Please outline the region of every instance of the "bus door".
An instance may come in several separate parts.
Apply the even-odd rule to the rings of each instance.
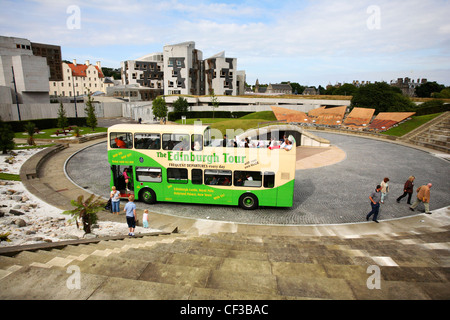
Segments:
[[[134,179],[133,170],[132,166],[127,166],[111,165],[111,171],[114,185],[121,195],[121,197],[127,198],[129,195],[134,194]],[[128,179],[125,178],[128,177]]]

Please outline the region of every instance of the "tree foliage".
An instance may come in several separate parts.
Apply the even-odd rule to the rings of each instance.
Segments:
[[[61,128],[64,132],[65,127],[67,127],[69,123],[66,115],[66,111],[65,110],[62,102],[60,102],[60,106],[58,110],[58,120],[57,124],[59,128]]]
[[[188,112],[188,108],[189,106],[188,101],[184,98],[180,96],[173,104],[174,112],[178,112],[183,114],[184,115]]]
[[[1,148],[3,154],[7,154],[8,151],[13,150],[15,146],[14,139],[14,133],[10,125],[3,122],[1,118],[0,119],[0,150]]]
[[[85,110],[87,117],[86,122],[87,126],[91,128],[94,131],[97,126],[97,118],[95,114],[95,108],[93,105],[93,100],[90,90],[88,94],[88,99],[86,103],[86,107]]]
[[[31,122],[27,122],[24,126],[25,129],[28,135],[27,142],[30,145],[35,145],[35,142],[33,137],[35,133],[35,124]]]
[[[353,95],[351,102],[351,107],[370,108],[375,108],[375,113],[386,112],[394,112],[409,111],[413,109],[414,105],[409,98],[405,97],[394,88],[385,82],[379,82],[372,84],[368,84],[359,88]]]
[[[154,115],[155,116],[159,118],[165,118],[167,115],[168,109],[165,101],[162,96],[158,97],[152,102],[152,111]]]
[[[75,208],[72,210],[67,210],[62,213],[64,214],[71,215],[73,219],[76,223],[77,227],[79,227],[78,223],[78,219],[80,219],[83,226],[83,230],[87,233],[91,233],[91,226],[96,223],[98,218],[96,213],[104,209],[106,202],[99,196],[96,200],[93,194],[85,201],[83,195],[80,195],[76,200],[72,200],[71,203]]]
[[[435,93],[440,93],[446,87],[443,85],[439,84],[435,81],[433,82],[427,82],[420,85],[416,87],[415,91],[417,96],[427,98],[431,97]]]
[[[214,90],[211,90],[211,101],[213,113],[213,118],[214,120],[214,115],[215,109],[219,107],[220,104],[217,97],[214,92]]]

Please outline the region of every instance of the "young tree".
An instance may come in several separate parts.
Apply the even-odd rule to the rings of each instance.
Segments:
[[[62,101],[60,102],[60,106],[58,110],[58,121],[57,123],[58,127],[62,129],[65,134],[65,127],[69,126],[68,125],[68,121],[64,107]]]
[[[152,111],[154,115],[155,116],[161,119],[166,117],[168,111],[165,100],[160,96],[161,97],[157,97],[152,103]]]
[[[86,106],[85,110],[87,117],[86,122],[88,127],[90,127],[94,132],[97,125],[97,118],[95,114],[95,109],[93,105],[93,101],[94,101],[91,95],[91,93],[89,90],[88,95],[88,101],[86,102]]]
[[[188,111],[188,109],[189,105],[186,99],[182,97],[179,97],[173,104],[174,111],[182,113],[185,116]]]
[[[11,128],[10,124],[5,124],[0,117],[0,150],[1,148],[3,154],[7,154],[7,152],[13,149],[14,149],[15,145],[14,140],[14,133]]]
[[[98,218],[96,213],[104,209],[106,202],[99,196],[96,200],[93,193],[85,202],[82,194],[76,200],[72,200],[71,203],[76,209],[64,211],[63,214],[67,214],[72,216],[73,220],[75,220],[77,227],[79,227],[78,223],[78,219],[82,219],[81,220],[85,233],[91,233],[91,226],[96,223]]]
[[[213,120],[215,116],[214,117],[214,112],[216,108],[218,108],[220,104],[218,100],[216,94],[215,96],[214,90],[211,90],[211,100],[213,111]]]
[[[35,124],[31,122],[27,122],[24,127],[26,131],[28,134],[27,143],[30,145],[35,145],[35,142],[33,136],[35,132]]]

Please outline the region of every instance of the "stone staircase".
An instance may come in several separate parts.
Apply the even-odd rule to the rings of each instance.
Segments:
[[[449,227],[417,229],[409,232],[347,236],[311,236],[273,235],[269,233],[237,233],[221,232],[207,235],[171,234],[101,241],[89,244],[69,245],[62,248],[47,250],[23,251],[13,256],[0,255],[0,299],[121,299],[188,300],[231,300],[352,299],[450,299],[450,260]],[[372,284],[379,283],[381,287],[369,289],[368,282]],[[379,273],[372,270],[370,266],[378,267]]]
[[[439,151],[450,154],[450,112],[445,112],[445,113],[436,118],[424,125],[402,137],[402,140],[406,140],[410,143]]]

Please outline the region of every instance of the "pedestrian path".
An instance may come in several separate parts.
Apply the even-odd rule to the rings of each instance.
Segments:
[[[329,234],[316,235],[302,234],[302,229],[290,229],[287,233],[278,228],[238,227],[236,232],[219,232],[206,234],[180,233],[103,241],[92,244],[69,245],[62,249],[25,251],[12,257],[0,255],[0,299],[95,299],[213,300],[235,299],[250,300],[321,299],[450,299],[449,272],[450,245],[448,241],[449,212],[438,213],[438,219],[424,216],[423,226],[397,232],[387,228],[382,232],[346,235],[339,227],[327,229]],[[446,220],[447,225],[436,220]]]
[[[450,299],[450,255],[450,209],[443,208],[430,215],[421,214],[382,222],[378,224],[367,222],[350,224],[281,226],[242,224],[232,222],[185,218],[150,212],[150,227],[163,231],[152,236],[122,237],[115,239],[97,239],[90,243],[55,243],[18,251],[0,252],[0,299],[95,299],[218,300],[241,299],[245,300],[324,299]],[[47,202],[62,209],[71,208],[70,201],[82,193],[88,197],[89,193],[73,184],[63,173],[65,160],[74,152],[94,142],[72,146],[51,156],[40,168],[37,178],[24,181],[27,188]],[[100,219],[124,222],[124,216],[115,216],[107,212],[101,212]]]

